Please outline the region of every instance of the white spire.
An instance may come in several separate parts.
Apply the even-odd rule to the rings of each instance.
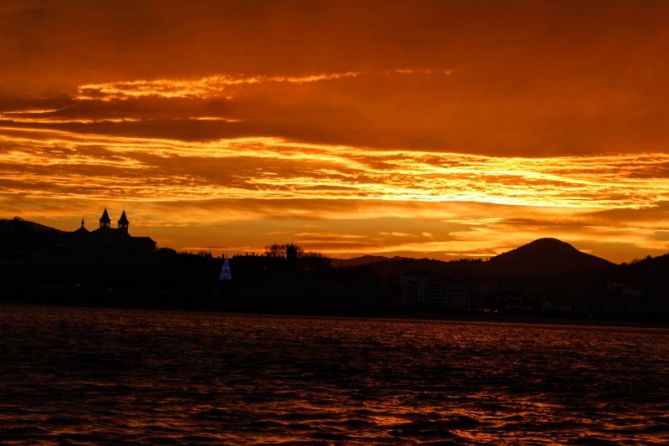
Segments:
[[[223,263],[223,264],[219,278],[219,280],[224,281],[231,281],[232,279],[230,267],[229,263],[227,259],[225,259]]]

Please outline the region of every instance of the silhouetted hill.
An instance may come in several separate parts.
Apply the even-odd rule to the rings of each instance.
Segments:
[[[643,259],[633,262],[628,266],[632,269],[641,270],[649,270],[666,271],[667,268],[669,268],[669,253],[663,255],[655,257],[649,256]]]
[[[542,238],[515,249],[491,258],[488,264],[490,273],[496,276],[502,276],[519,277],[559,275],[567,273],[584,273],[594,271],[600,271],[612,268],[614,264],[604,259],[580,251],[568,243],[552,238]]]
[[[57,229],[19,218],[9,219],[0,219],[0,251],[7,250],[32,251],[42,251],[51,249],[56,246],[60,245],[66,233]]]
[[[669,288],[669,254],[656,257],[648,257],[639,261],[635,261],[630,264],[623,264],[620,268],[619,279],[642,286],[648,286]]]
[[[615,266],[607,260],[580,251],[571,245],[554,238],[545,238],[536,240],[513,250],[494,257],[487,262],[472,259],[452,261],[443,261],[432,259],[420,259],[396,257],[391,258],[380,256],[365,256],[353,259],[335,261],[332,266],[366,266],[385,277],[404,274],[428,274],[457,275],[473,277],[539,277],[607,270]]]
[[[365,256],[356,257],[348,259],[331,259],[331,265],[335,267],[354,267],[367,265],[380,262],[407,260],[406,258],[397,256],[393,257],[380,256],[376,255],[363,255]],[[407,259],[410,260],[414,259]]]
[[[11,219],[0,219],[0,232],[20,231],[26,233],[44,233],[59,234],[63,232],[63,231],[33,222],[17,218]]]

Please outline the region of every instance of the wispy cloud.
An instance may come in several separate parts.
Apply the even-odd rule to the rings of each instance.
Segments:
[[[72,96],[49,99],[0,101],[0,211],[8,216],[19,215],[66,228],[75,227],[81,214],[92,220],[101,206],[125,207],[132,213],[133,230],[157,238],[160,244],[192,249],[212,245],[224,250],[257,250],[278,239],[292,239],[310,249],[340,256],[360,254],[396,254],[445,258],[486,257],[541,236],[558,236],[594,253],[618,260],[669,249],[665,234],[669,229],[669,154],[664,150],[584,150],[539,156],[534,151],[500,152],[494,146],[500,139],[510,146],[520,133],[495,125],[506,122],[496,105],[489,110],[479,104],[464,122],[457,91],[444,83],[463,81],[451,70],[395,69],[391,70],[330,72],[306,75],[219,75],[187,79],[133,80],[80,85]],[[474,138],[458,140],[461,134]]]
[[[414,74],[447,76],[452,74],[453,70],[404,69],[377,71],[354,71],[312,74],[299,76],[291,75],[271,76],[215,75],[193,79],[166,79],[140,80],[87,84],[79,86],[74,97],[77,100],[101,100],[106,101],[145,97],[182,98],[203,98],[226,97],[231,87],[245,86],[249,85],[282,83],[291,84],[302,84],[331,81],[365,76],[410,75]]]
[[[243,138],[201,143],[188,143],[171,140],[82,136],[62,132],[30,133],[25,136],[0,136],[0,163],[5,173],[2,177],[17,182],[24,178],[24,193],[30,194],[42,189],[47,193],[52,184],[58,184],[60,193],[78,195],[83,183],[87,185],[85,194],[90,197],[91,189],[99,185],[97,198],[110,197],[109,183],[123,184],[124,195],[146,200],[242,198],[309,199],[355,199],[435,202],[458,201],[587,209],[630,208],[648,207],[669,199],[669,177],[656,175],[669,161],[668,154],[620,155],[583,157],[513,158],[477,156],[443,152],[376,150],[355,147],[307,144],[272,138]],[[39,185],[34,184],[34,176],[42,178]]]

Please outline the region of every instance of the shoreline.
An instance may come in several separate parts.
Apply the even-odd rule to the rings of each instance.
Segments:
[[[62,303],[21,302],[0,299],[0,307],[26,307],[59,308],[82,310],[118,310],[148,312],[185,313],[201,313],[237,316],[304,318],[343,319],[371,320],[401,322],[447,322],[471,324],[497,325],[495,324],[542,326],[548,328],[574,327],[581,328],[638,329],[663,331],[669,331],[669,323],[649,321],[589,319],[529,316],[525,317],[516,315],[488,315],[477,313],[432,313],[418,312],[414,313],[384,312],[366,312],[358,313],[269,311],[244,309],[216,308],[156,307],[117,305],[77,305]]]

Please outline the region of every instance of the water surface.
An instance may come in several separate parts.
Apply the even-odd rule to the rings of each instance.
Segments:
[[[502,324],[252,316],[222,314],[2,306],[0,310],[0,444],[15,444],[279,444],[669,444],[669,332],[658,330]]]

